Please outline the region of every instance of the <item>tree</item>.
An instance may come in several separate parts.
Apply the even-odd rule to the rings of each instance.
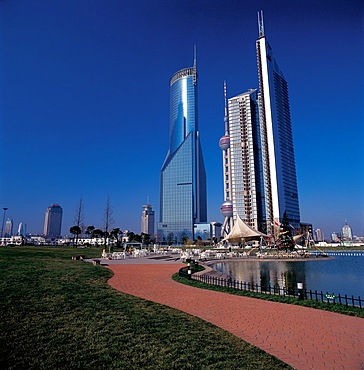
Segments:
[[[75,234],[70,231],[72,234],[76,235],[76,247],[78,243],[78,236],[82,233],[83,219],[83,202],[82,197],[81,197],[78,205],[76,210],[76,214],[74,220],[74,225],[78,227],[79,228],[79,232]],[[75,244],[74,242],[73,244]]]
[[[151,238],[150,234],[145,233],[141,233],[141,235],[142,243],[147,246],[149,246],[149,245],[151,242]]]
[[[130,242],[134,241],[135,235],[135,233],[133,232],[129,232],[127,233],[128,241]]]
[[[70,228],[70,233],[74,235],[73,240],[73,247],[77,246],[78,240],[78,236],[81,232],[81,228],[79,226],[75,225]],[[75,237],[76,239],[76,245],[75,242]]]
[[[116,244],[118,248],[120,245],[120,241],[119,236],[123,234],[122,233],[120,229],[121,228],[115,228],[110,231],[110,236],[116,239]]]
[[[108,195],[107,200],[106,207],[104,213],[104,217],[103,221],[104,227],[104,244],[106,247],[106,240],[109,235],[109,231],[114,223],[112,216],[113,211],[110,202],[110,198]]]
[[[168,245],[172,245],[174,240],[174,234],[175,233],[171,232],[167,235],[167,241]]]
[[[182,232],[181,235],[181,240],[184,245],[186,245],[189,238],[188,239],[188,235],[184,232]]]
[[[94,229],[92,232],[91,237],[94,238],[101,238],[105,235],[104,234],[103,230],[99,229]]]
[[[95,229],[96,228],[92,225],[91,225],[87,227],[85,233],[87,235],[91,238],[93,234],[93,232]]]

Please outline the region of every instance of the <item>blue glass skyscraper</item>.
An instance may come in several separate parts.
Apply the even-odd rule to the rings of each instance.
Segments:
[[[170,147],[160,172],[160,221],[158,225],[158,233],[160,241],[173,242],[180,241],[185,238],[194,239],[194,223],[206,222],[207,216],[206,185],[206,176],[198,128],[197,105],[197,79],[196,56],[193,67],[183,69],[175,73],[170,80]]]

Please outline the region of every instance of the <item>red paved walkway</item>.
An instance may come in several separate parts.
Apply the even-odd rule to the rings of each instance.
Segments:
[[[364,370],[364,319],[303,307],[260,300],[190,287],[173,281],[171,277],[182,265],[155,264],[151,265],[120,264],[108,266],[116,274],[108,281],[111,286],[123,292],[181,310],[210,322],[230,332],[248,342],[262,349],[298,369],[325,369]]]

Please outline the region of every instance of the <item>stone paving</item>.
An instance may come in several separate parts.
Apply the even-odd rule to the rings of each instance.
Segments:
[[[364,370],[364,319],[348,316],[326,311],[238,296],[190,287],[173,281],[171,277],[183,264],[172,259],[167,261],[143,258],[117,261],[104,261],[115,274],[109,281],[110,286],[126,293],[178,309],[201,318],[230,332],[240,338],[256,346],[273,355],[297,369],[323,369]]]

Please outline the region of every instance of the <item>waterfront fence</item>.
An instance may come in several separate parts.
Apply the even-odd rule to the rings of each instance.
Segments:
[[[273,286],[269,285],[260,285],[248,282],[243,282],[235,280],[230,277],[218,277],[205,274],[201,274],[194,275],[192,270],[189,274],[188,271],[185,267],[180,269],[179,274],[181,276],[208,284],[250,292],[272,295],[290,297],[307,300],[313,300],[317,302],[323,302],[331,304],[335,304],[354,307],[364,308],[364,300],[359,297],[337,294],[331,293],[320,291],[321,292],[304,289],[299,289],[296,287],[287,288],[279,286],[278,284]]]

